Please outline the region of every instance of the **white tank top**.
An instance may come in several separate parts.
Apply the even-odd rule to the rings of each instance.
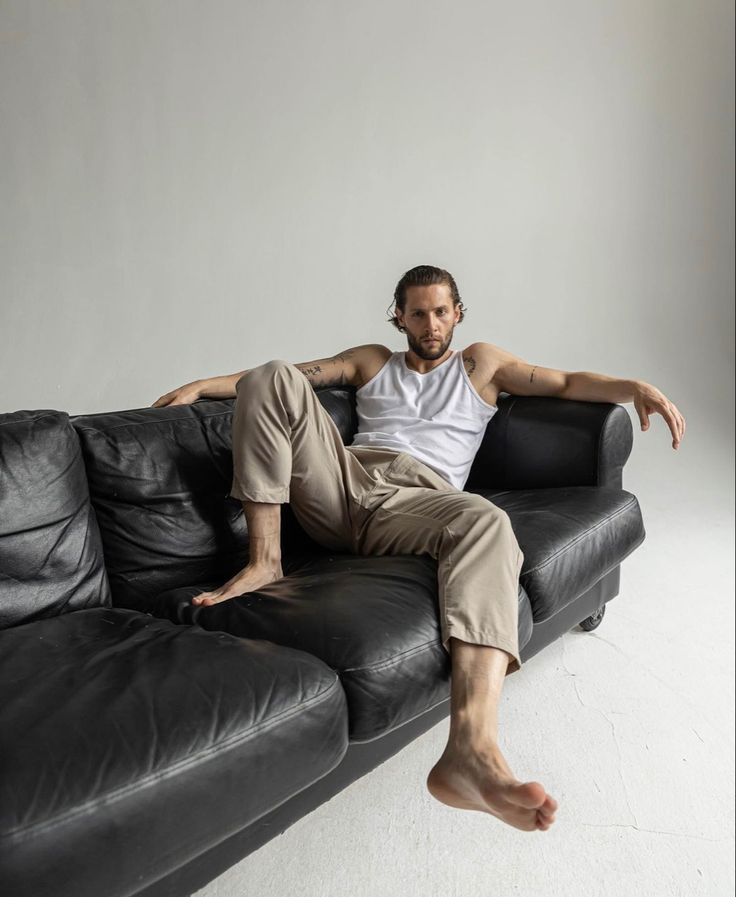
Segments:
[[[427,373],[421,374],[409,368],[403,351],[394,352],[377,374],[356,391],[356,407],[359,424],[352,446],[376,446],[409,453],[433,469],[459,489],[463,489],[487,425],[499,408],[483,400],[473,386],[463,364],[462,351],[454,349],[450,357]]]

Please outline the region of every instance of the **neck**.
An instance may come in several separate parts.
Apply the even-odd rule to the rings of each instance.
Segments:
[[[443,355],[435,359],[428,360],[418,355],[409,348],[405,354],[406,365],[419,373],[427,373],[447,360],[451,355],[453,351],[449,347]]]

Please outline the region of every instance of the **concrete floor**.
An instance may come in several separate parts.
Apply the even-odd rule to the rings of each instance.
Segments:
[[[661,417],[644,435],[635,427],[635,450],[624,472],[624,487],[639,497],[648,538],[622,565],[621,592],[609,605],[601,626],[591,634],[575,629],[541,652],[506,681],[499,713],[500,745],[517,778],[541,781],[559,804],[557,820],[548,832],[520,833],[486,814],[452,809],[434,800],[424,787],[425,776],[444,748],[450,720],[442,722],[401,752],[202,889],[195,897],[275,897],[298,892],[303,897],[507,897],[619,897],[626,891],[642,897],[724,897],[734,894],[734,613],[733,442],[701,430],[688,417],[688,432],[679,451],[673,451]]]

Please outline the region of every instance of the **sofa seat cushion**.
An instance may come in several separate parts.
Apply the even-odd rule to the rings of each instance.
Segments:
[[[367,742],[384,735],[449,698],[450,659],[442,646],[438,617],[437,566],[433,557],[411,555],[367,557],[336,553],[319,556],[283,559],[285,577],[256,591],[210,606],[194,606],[191,602],[195,595],[223,584],[219,580],[161,593],[149,607],[153,614],[180,622],[251,638],[262,638],[312,653],[338,672],[348,700],[350,742]],[[519,594],[520,646],[529,640],[532,631],[531,610],[522,589]]]
[[[543,622],[584,593],[621,562],[642,543],[646,535],[639,503],[634,495],[622,489],[578,486],[525,490],[495,491],[475,490],[507,512],[525,557],[519,580],[529,598],[535,623]]]
[[[0,704],[3,716],[0,737],[0,891],[19,897],[47,895],[82,897],[113,897],[134,893],[238,831],[329,772],[339,763],[348,747],[346,699],[337,675],[318,659],[300,651],[196,627],[184,627],[131,610],[99,608],[79,611],[9,629],[0,634]]]

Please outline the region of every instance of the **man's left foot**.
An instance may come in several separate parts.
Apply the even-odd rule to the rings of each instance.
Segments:
[[[485,746],[478,747],[469,743],[448,744],[442,756],[429,773],[426,785],[433,797],[451,807],[485,812],[514,827],[525,831],[548,830],[554,822],[558,804],[539,782],[520,782],[512,773],[496,742],[490,739]]]

